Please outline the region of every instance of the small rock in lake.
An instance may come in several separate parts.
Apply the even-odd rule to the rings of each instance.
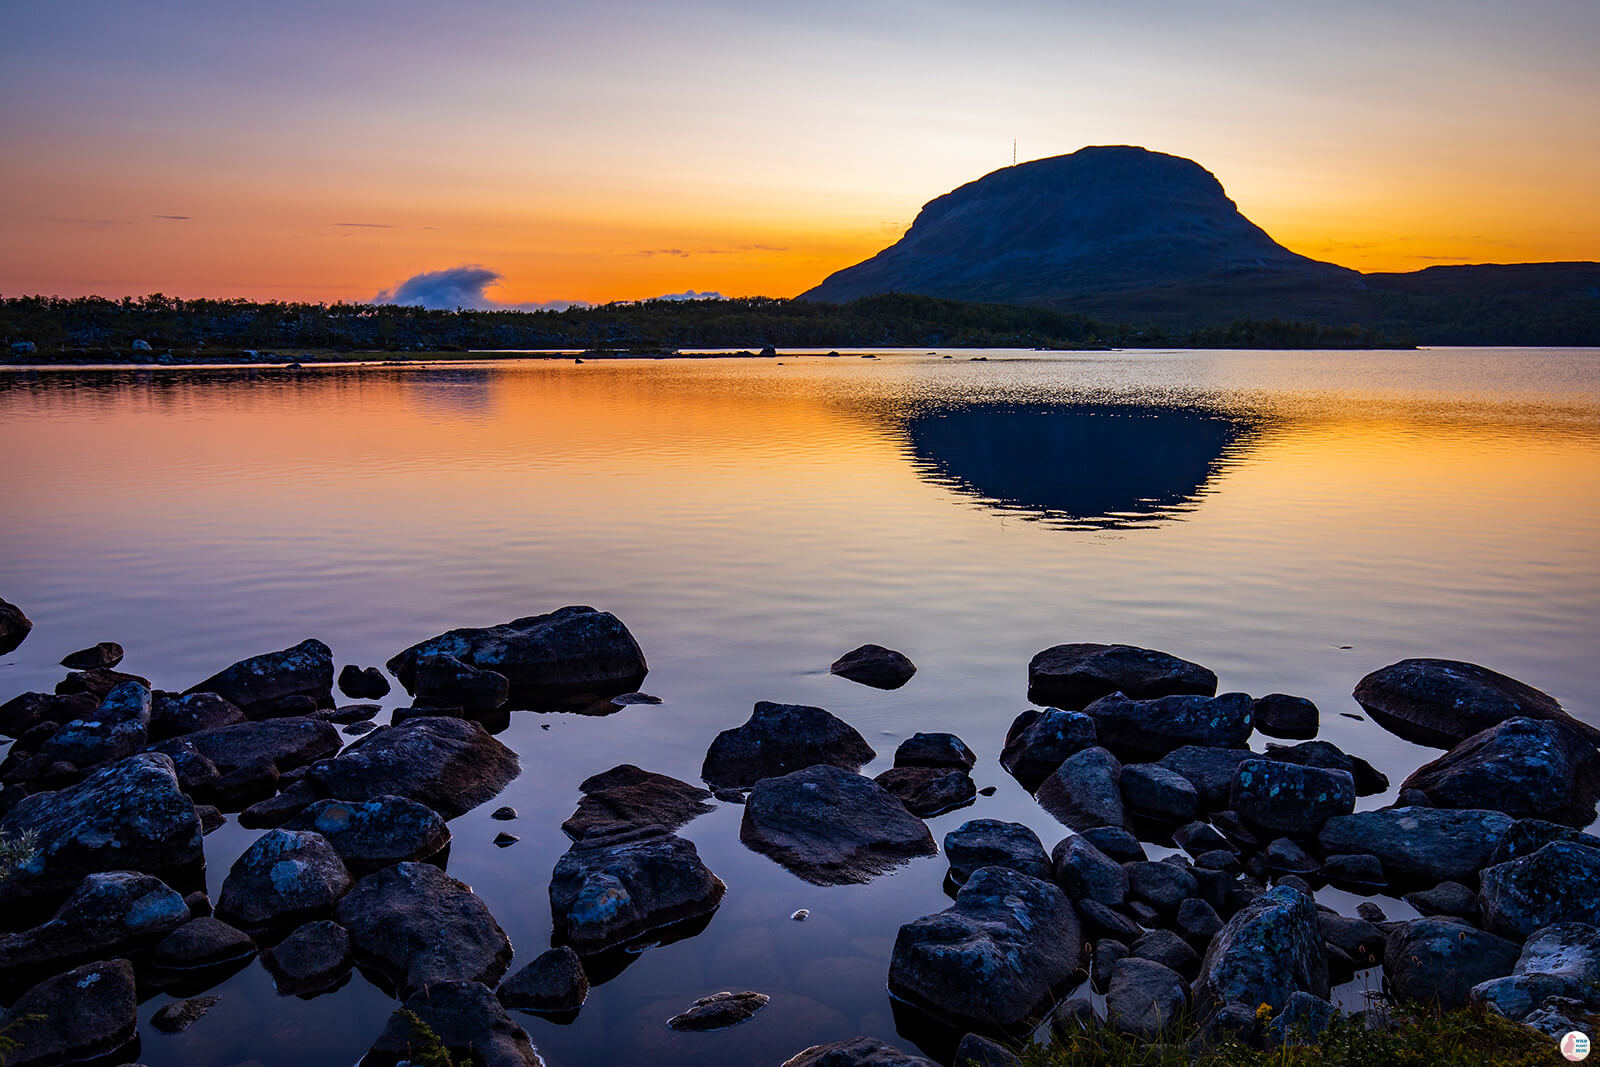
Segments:
[[[665,775],[645,771],[631,764],[622,764],[585,779],[579,786],[582,796],[573,815],[562,824],[562,831],[575,840],[600,827],[658,825],[673,831],[714,807],[707,802],[712,795],[709,791]]]
[[[714,789],[726,787],[747,788],[764,779],[777,777],[818,764],[832,765],[853,772],[877,755],[857,730],[822,708],[800,705],[785,705],[764,701],[758,702],[746,723],[720,732],[709,747],[700,775]]]
[[[359,700],[379,699],[387,695],[392,689],[388,680],[378,668],[374,667],[361,668],[348,663],[340,671],[337,681],[338,687],[346,696]]]
[[[262,963],[273,977],[279,995],[301,995],[330,987],[349,970],[352,964],[351,939],[347,930],[332,920],[319,920],[299,926],[275,946],[262,954]]]
[[[9,653],[18,647],[31,631],[33,624],[18,607],[0,598],[0,654]]]
[[[100,668],[113,668],[121,662],[124,656],[124,648],[116,642],[101,642],[93,646],[67,655],[60,661],[61,665],[74,670],[88,670]]]
[[[986,786],[978,789],[978,794],[985,797],[991,797],[997,792],[997,788],[993,786]]]
[[[342,732],[347,735],[354,736],[364,735],[373,731],[378,728],[376,723],[369,721],[361,721],[344,726]]]
[[[518,814],[515,808],[508,806],[502,806],[491,813],[491,819],[499,821],[509,821],[517,818]]]
[[[991,819],[977,819],[968,821],[946,834],[942,843],[950,867],[949,876],[954,883],[963,884],[979,869],[990,866],[1002,866],[1048,881],[1053,875],[1051,864],[1038,835],[1024,824]]]
[[[320,640],[308,639],[293,647],[248,658],[232,665],[187,690],[186,693],[209,692],[220,695],[252,716],[266,712],[284,698],[294,696],[310,696],[317,706],[332,706],[333,669],[331,649]]]
[[[808,1047],[785,1061],[781,1067],[938,1067],[932,1061],[920,1056],[906,1053],[875,1038],[859,1036],[847,1040]]]
[[[207,995],[179,1001],[166,1005],[154,1012],[151,1018],[151,1025],[160,1032],[172,1034],[183,1032],[205,1015],[221,998],[216,995]]]
[[[431,985],[459,980],[492,985],[503,975],[512,957],[511,943],[483,902],[468,886],[429,863],[408,861],[384,868],[360,880],[338,903],[336,920],[348,931],[353,949],[407,997]]]
[[[1273,693],[1255,699],[1253,703],[1255,728],[1265,735],[1289,739],[1309,739],[1315,737],[1319,727],[1319,711],[1315,703],[1307,698],[1278,693]]]
[[[530,963],[501,982],[496,995],[506,1007],[520,1010],[557,1013],[575,1011],[582,1006],[589,992],[589,983],[580,958],[571,947],[562,945],[540,954]]]
[[[661,697],[641,692],[632,692],[609,697],[611,703],[624,706],[641,705],[655,706],[664,703]]]
[[[478,1063],[500,1067],[543,1067],[543,1061],[532,1046],[528,1034],[507,1015],[504,1008],[489,989],[476,981],[441,981],[411,995],[390,1019],[382,1033],[360,1062],[367,1067],[385,1067],[422,1062],[424,1056],[438,1056],[440,1045],[445,1052],[441,1058],[452,1063]],[[432,1037],[425,1044],[416,1025],[419,1020]]]
[[[727,887],[702,863],[694,844],[659,827],[600,828],[575,842],[556,862],[548,891],[557,942],[568,943],[581,954],[591,954],[628,944],[648,932],[676,923],[707,918],[715,912]]]
[[[924,766],[929,767],[946,767],[969,770],[976,764],[976,754],[955,734],[918,732],[900,744],[895,751],[894,767]]]
[[[506,832],[499,832],[493,840],[493,844],[499,847],[507,847],[518,842],[521,839],[517,836]]]
[[[751,991],[736,993],[724,991],[703,998],[697,999],[690,1008],[668,1020],[667,1025],[675,1031],[701,1032],[724,1029],[751,1018],[769,1002],[770,996]]]
[[[206,967],[247,958],[255,953],[255,941],[241,930],[211,916],[201,916],[179,926],[157,944],[151,954],[151,962],[166,969],[186,969]]]
[[[892,690],[904,686],[916,672],[916,667],[904,654],[875,644],[865,644],[843,655],[830,666],[830,673],[879,689]]]
[[[791,921],[798,921],[803,922],[809,918],[810,913],[809,909],[801,908],[792,913],[790,917]]]

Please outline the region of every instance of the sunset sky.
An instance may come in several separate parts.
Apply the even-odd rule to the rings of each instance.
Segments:
[[[925,201],[1012,161],[1066,153],[1088,144],[1129,143],[1190,157],[1215,173],[1245,214],[1294,251],[1364,270],[1411,270],[1438,263],[1600,259],[1600,4],[1592,0],[1350,2],[1135,0],[764,4],[752,0],[414,3],[403,0],[265,4],[39,0],[8,4],[0,17],[0,292],[365,300],[419,274],[473,263],[503,277],[487,296],[503,302],[633,299],[689,290],[791,296],[897,239]]]

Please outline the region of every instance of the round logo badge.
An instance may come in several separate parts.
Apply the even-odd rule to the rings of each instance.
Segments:
[[[1566,1060],[1573,1062],[1582,1061],[1589,1056],[1591,1049],[1591,1042],[1589,1036],[1579,1031],[1570,1031],[1563,1036],[1560,1042],[1560,1052]]]

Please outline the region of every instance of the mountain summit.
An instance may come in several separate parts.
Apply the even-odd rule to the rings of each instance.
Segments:
[[[1279,285],[1286,281],[1358,286],[1357,272],[1292,253],[1243,216],[1213,174],[1192,160],[1131,146],[1095,146],[998,170],[928,202],[901,240],[868,260],[835,273],[801,298],[836,302],[893,291],[973,301],[1052,304],[1067,298],[1177,285]]]

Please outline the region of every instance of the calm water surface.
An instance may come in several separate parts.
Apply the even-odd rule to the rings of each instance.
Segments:
[[[1225,690],[1302,693],[1322,706],[1323,737],[1372,760],[1395,782],[1432,755],[1356,718],[1350,689],[1365,672],[1408,655],[1476,660],[1547,690],[1583,719],[1600,725],[1600,350],[1483,350],[1403,352],[880,353],[882,358],[508,363],[399,368],[0,371],[0,592],[36,621],[32,637],[0,663],[0,698],[55,685],[62,654],[102,639],[125,644],[127,669],[179,690],[238,658],[319,636],[342,663],[379,664],[404,646],[453,626],[487,625],[577,602],[616,612],[639,638],[652,667],[644,688],[665,701],[603,718],[519,713],[501,739],[520,753],[525,772],[499,799],[455,820],[449,870],[483,895],[524,962],[549,945],[547,885],[582,778],[623,761],[695,781],[708,743],[763,699],[820,704],[854,724],[880,752],[866,774],[888,768],[896,743],[918,730],[956,731],[981,755],[974,777],[998,794],[930,821],[937,839],[970,817],[1022,820],[1051,845],[1065,834],[995,762],[1009,721],[1026,706],[1026,661],[1041,648],[1065,641],[1126,642],[1160,648],[1212,667]],[[896,1016],[883,984],[898,925],[946,905],[941,857],[921,859],[864,887],[811,887],[738,843],[739,807],[722,805],[683,829],[730,891],[700,936],[652,949],[593,993],[572,1025],[519,1015],[549,1064],[776,1063],[806,1045],[867,1033],[910,1048],[919,1035]],[[362,978],[317,999],[278,998],[258,962],[217,988],[220,1004],[181,1036],[144,1029],[142,1060],[153,1067],[354,1063],[395,1006]],[[673,1035],[664,1019],[717,989],[757,989],[774,998],[755,1020],[719,1034]],[[867,640],[904,650],[921,669],[906,688],[885,694],[826,674],[835,656]],[[255,834],[231,823],[206,839],[211,893]],[[497,850],[488,811],[503,802],[518,808],[517,845]]]

